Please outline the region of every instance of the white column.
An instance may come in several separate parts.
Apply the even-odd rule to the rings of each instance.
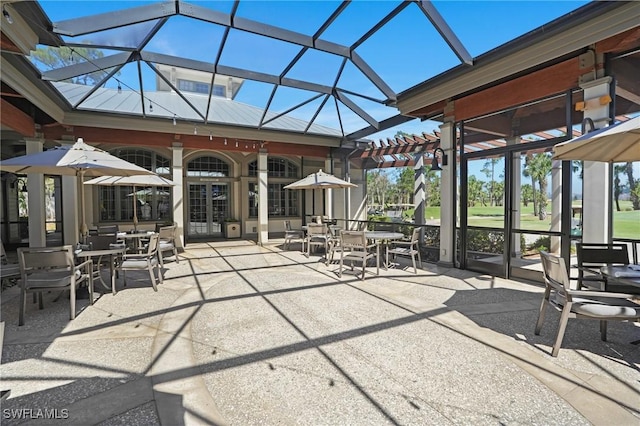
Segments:
[[[172,179],[175,185],[172,187],[173,201],[173,220],[177,223],[176,238],[176,243],[179,248],[184,248],[184,233],[185,220],[184,216],[185,208],[184,190],[183,169],[183,148],[181,143],[174,143],[172,147],[172,170],[173,172]]]
[[[29,247],[42,247],[46,246],[45,211],[45,194],[44,175],[37,173],[27,173],[28,207]],[[38,139],[26,138],[26,154],[32,154],[43,151],[43,140]]]
[[[557,160],[552,160],[551,185],[552,190],[551,197],[551,226],[550,230],[558,232],[561,230],[561,219],[562,197],[562,162]],[[550,236],[550,253],[560,254],[560,246],[561,238],[557,236]]]
[[[258,203],[258,243],[262,245],[268,242],[268,192],[268,166],[267,162],[268,156],[266,149],[261,149],[258,153]]]
[[[323,215],[330,217],[328,218],[333,218],[333,189],[325,189],[324,192],[324,204],[325,210],[324,208]],[[333,167],[332,160],[329,156],[325,161],[325,173],[333,173]]]
[[[608,242],[611,237],[609,233],[611,189],[611,183],[609,179],[610,167],[609,163],[585,161],[583,168],[583,197],[582,240],[586,243],[599,243]],[[579,85],[584,91],[584,99],[588,100],[610,94],[611,77],[605,77]],[[591,118],[594,122],[596,128],[602,128],[608,124],[606,120],[609,116],[609,104],[585,110],[583,118]]]
[[[440,127],[440,146],[444,151],[448,158],[448,166],[441,165],[442,169],[441,174],[441,196],[440,219],[440,258],[439,263],[448,266],[454,266],[454,255],[453,250],[456,232],[456,222],[453,216],[454,206],[457,201],[456,192],[456,178],[455,174],[456,154],[455,150],[456,130],[453,122],[445,122]]]
[[[63,240],[65,244],[76,244],[79,240],[80,236],[79,232],[80,228],[78,209],[63,209],[64,211],[62,215],[63,221]],[[63,206],[72,206],[79,202],[78,183],[78,179],[74,176],[61,176],[62,196],[62,202]]]
[[[514,210],[512,213],[512,228],[520,228],[521,220],[521,212],[520,208],[521,204],[521,159],[520,155],[513,155],[510,157],[506,156],[505,161],[512,161],[512,167],[513,173],[511,178],[512,180],[512,203]],[[511,257],[519,258],[521,251],[520,240],[521,242],[521,233],[513,233],[511,237],[511,242],[512,250]],[[520,137],[506,138],[507,145],[511,146],[520,143]]]

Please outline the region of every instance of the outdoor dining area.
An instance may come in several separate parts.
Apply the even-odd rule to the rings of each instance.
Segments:
[[[123,424],[132,416],[149,424],[174,424],[176,418],[202,424],[277,422],[319,418],[341,410],[341,420],[373,422],[428,423],[433,417],[462,416],[478,424],[497,417],[518,419],[521,423],[562,421],[601,423],[603,415],[617,424],[633,424],[637,417],[637,394],[632,385],[638,378],[636,340],[640,339],[638,328],[632,322],[610,322],[607,343],[599,340],[593,321],[570,322],[559,357],[550,357],[559,313],[549,311],[540,335],[533,334],[543,290],[540,286],[426,264],[417,271],[380,268],[380,275],[368,274],[366,281],[348,273],[338,277],[335,264],[326,265],[320,256],[310,256],[296,248],[283,249],[284,238],[264,247],[250,241],[191,244],[180,255],[180,262],[165,262],[164,279],[154,292],[145,271],[138,271],[115,295],[95,284],[104,293],[93,300],[77,299],[76,319],[69,321],[69,302],[45,291],[45,310],[39,310],[30,300],[25,325],[18,326],[17,287],[3,291],[2,309],[5,322],[2,389],[11,390],[11,397],[3,402],[3,408],[16,409],[49,400],[52,408],[67,408],[70,419],[87,425],[107,421]],[[309,404],[309,398],[330,404]],[[446,383],[447,395],[443,395],[441,383]],[[549,405],[541,413],[540,404]]]

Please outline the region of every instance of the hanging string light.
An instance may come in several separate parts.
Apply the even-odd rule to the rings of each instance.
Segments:
[[[117,90],[118,94],[121,94],[122,92],[122,88],[121,84],[119,80],[117,80],[118,82]]]
[[[173,120],[173,125],[175,126],[177,125],[176,116],[174,113]]]
[[[210,130],[209,135],[209,140],[212,141],[212,134]]]
[[[149,106],[149,112],[153,112],[153,105],[150,101]]]
[[[197,127],[198,126],[194,126],[194,135],[197,135],[198,134]]]

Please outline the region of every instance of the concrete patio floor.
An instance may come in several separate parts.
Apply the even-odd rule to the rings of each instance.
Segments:
[[[265,247],[243,240],[188,245],[179,262],[165,262],[165,281],[154,293],[145,274],[127,273],[128,287],[119,283],[117,295],[102,294],[91,307],[81,299],[82,310],[74,321],[68,321],[68,300],[53,301],[55,294],[47,294],[44,311],[29,300],[25,326],[18,327],[18,287],[2,291],[2,319],[5,323],[0,389],[11,389],[10,397],[2,402],[2,424],[163,425],[347,424],[351,425],[508,424],[557,424],[640,425],[640,344],[640,324],[610,322],[608,343],[600,341],[597,321],[571,320],[558,358],[549,356],[560,316],[551,309],[540,336],[532,334],[543,287],[427,264],[415,276],[411,267],[385,270],[362,281],[349,273],[337,278],[337,264],[326,266],[317,255],[308,259],[294,248],[283,252],[281,239]],[[33,419],[54,415],[59,419]]]

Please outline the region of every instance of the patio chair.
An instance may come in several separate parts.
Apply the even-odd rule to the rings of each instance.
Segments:
[[[285,234],[284,237],[284,249],[287,250],[289,245],[292,241],[300,241],[302,245],[302,250],[304,253],[305,236],[303,230],[292,229],[291,224],[289,220],[285,220],[284,223]]]
[[[341,252],[342,248],[340,234],[340,229],[334,226],[330,226],[329,229],[328,249],[327,264],[332,263],[334,259],[336,252]]]
[[[20,269],[18,263],[10,263],[6,254],[4,246],[0,239],[0,280],[4,283],[5,280],[9,280],[14,281],[20,277]]]
[[[350,262],[351,270],[354,270],[354,263],[360,262],[362,270],[361,280],[365,280],[365,275],[367,262],[371,259],[376,258],[376,266],[377,270],[376,274],[379,275],[379,264],[376,252],[369,249],[376,246],[374,245],[368,245],[366,235],[364,231],[348,231],[342,230],[340,233],[340,261],[339,265],[338,276],[342,277],[343,266],[345,261]]]
[[[396,256],[406,256],[411,258],[415,274],[417,274],[416,257],[417,256],[420,267],[422,268],[421,257],[419,244],[422,227],[415,227],[413,231],[410,241],[390,241],[387,251],[387,261],[390,254],[395,261]]]
[[[74,261],[73,247],[69,245],[55,247],[21,248],[17,251],[21,274],[19,324],[23,326],[26,307],[26,293],[34,293],[38,295],[40,309],[43,309],[43,300],[42,293],[46,291],[61,291],[70,290],[70,319],[74,320],[76,312],[76,288],[82,283],[87,283],[89,294],[89,302],[93,305],[93,263],[91,259],[76,265]]]
[[[160,227],[158,233],[159,237],[158,248],[158,254],[160,262],[160,267],[163,268],[164,264],[163,253],[167,251],[172,251],[173,254],[177,263],[179,263],[178,251],[175,242],[177,229],[177,225],[171,225]]]
[[[97,235],[116,235],[119,231],[119,225],[115,224],[116,225],[104,225],[98,226],[97,231]]]
[[[313,247],[324,247],[325,257],[328,253],[328,245],[329,237],[327,234],[327,229],[326,225],[314,223],[307,224],[306,244],[307,248],[307,257],[310,257],[311,249]]]
[[[541,255],[545,285],[544,296],[540,307],[539,316],[535,328],[535,334],[539,335],[544,321],[545,311],[548,304],[561,311],[560,321],[557,336],[552,349],[552,356],[556,357],[561,346],[567,324],[569,318],[588,319],[595,319],[600,321],[601,340],[606,341],[607,321],[612,320],[624,321],[631,320],[636,320],[640,318],[640,306],[630,300],[631,295],[627,294],[586,290],[571,290],[567,269],[563,258],[541,251]]]
[[[151,283],[154,291],[157,291],[156,280],[154,273],[155,268],[157,272],[157,280],[162,285],[163,279],[160,269],[160,263],[158,254],[159,234],[150,234],[149,242],[144,253],[135,253],[123,255],[117,269],[122,274],[125,287],[126,285],[126,278],[125,271],[140,270],[147,270],[149,273]]]
[[[626,244],[588,243],[577,243],[576,247],[578,274],[578,289],[582,288],[627,293],[634,293],[640,291],[637,287],[619,285],[608,283],[606,278],[599,271],[600,267],[607,265],[625,265],[629,264],[629,259],[628,248]]]

